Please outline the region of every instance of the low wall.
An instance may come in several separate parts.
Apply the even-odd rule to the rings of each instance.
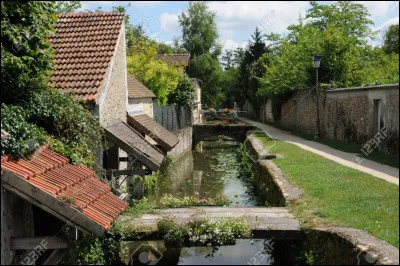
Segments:
[[[195,146],[198,141],[206,140],[208,138],[217,136],[222,135],[230,137],[235,139],[240,142],[242,142],[246,139],[246,135],[249,130],[253,130],[256,128],[251,125],[229,125],[225,126],[221,125],[203,124],[199,124],[197,125],[193,125],[193,146]]]
[[[288,182],[284,173],[270,160],[258,159],[265,157],[262,150],[259,149],[259,140],[252,135],[252,132],[248,132],[247,139],[248,141],[245,142],[246,148],[249,152],[250,157],[252,158],[254,162],[253,166],[254,174],[254,186],[261,197],[271,206],[285,206],[289,203],[293,203],[297,201],[301,198],[302,194],[301,190]]]
[[[187,128],[180,130],[174,134],[179,138],[179,142],[172,150],[168,152],[168,156],[169,155],[173,156],[175,160],[179,159],[180,157],[190,150],[191,150],[192,146],[193,132],[193,128],[191,127],[187,127]]]
[[[305,248],[307,252],[311,251],[314,258],[314,264],[319,265],[382,265],[399,265],[399,250],[395,247],[363,230],[351,228],[337,227],[327,227],[325,228],[310,228],[306,232]],[[300,189],[288,182],[283,172],[270,160],[256,160],[263,156],[260,152],[258,140],[250,134],[245,147],[249,148],[250,156],[254,161],[255,187],[263,191],[267,201],[271,204],[281,204],[277,206],[283,206],[289,204],[294,204],[302,199],[302,193]]]

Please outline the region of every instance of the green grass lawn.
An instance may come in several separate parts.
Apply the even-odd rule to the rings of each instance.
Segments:
[[[365,230],[395,246],[399,247],[399,187],[378,178],[344,166],[302,149],[292,144],[281,141],[277,141],[271,149],[271,153],[280,153],[284,158],[274,159],[275,164],[284,171],[292,183],[301,188],[304,193],[304,200],[290,207],[302,222],[304,227],[312,227],[326,225],[347,226]],[[271,140],[266,136],[255,135],[266,145],[271,146]]]
[[[354,143],[345,142],[345,141],[322,138],[314,140],[314,136],[301,132],[297,131],[293,131],[280,125],[266,122],[269,125],[278,128],[282,130],[289,131],[293,135],[300,137],[304,139],[317,142],[328,146],[341,151],[352,153],[362,154],[365,157],[361,152],[362,145]],[[394,155],[390,155],[382,152],[374,151],[365,158],[382,164],[388,165],[392,167],[399,168],[399,156]]]

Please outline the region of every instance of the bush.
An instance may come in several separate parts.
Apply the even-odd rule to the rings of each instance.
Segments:
[[[40,145],[44,144],[49,137],[43,129],[36,126],[27,122],[27,112],[18,106],[13,106],[2,104],[1,107],[1,129],[6,131],[10,135],[6,138],[1,140],[1,155],[9,154],[17,158],[23,157],[29,155],[35,151]]]

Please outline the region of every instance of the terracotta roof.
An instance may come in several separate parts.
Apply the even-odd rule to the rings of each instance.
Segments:
[[[88,168],[82,165],[78,166],[70,164],[68,159],[51,150],[46,146],[42,146],[32,157],[25,159],[13,159],[9,156],[1,156],[1,169],[16,174],[5,181],[18,190],[22,190],[24,186],[31,185],[41,192],[47,194],[47,201],[41,202],[38,192],[34,194],[33,200],[51,209],[52,204],[66,204],[68,208],[72,208],[78,211],[86,217],[86,220],[90,219],[91,223],[95,222],[105,230],[109,228],[111,224],[128,206],[126,202],[120,199],[111,192],[111,188],[96,178],[94,172]],[[88,220],[78,225],[90,232]],[[67,211],[63,211],[58,214],[68,220],[77,221],[71,217],[65,217]],[[24,182],[17,185],[12,182],[17,182],[17,176]],[[34,190],[28,188],[26,194]]]
[[[105,128],[106,133],[108,138],[126,152],[133,155],[144,165],[149,168],[157,171],[164,157],[163,152],[158,149],[149,142],[139,133],[125,122],[119,122]]]
[[[73,93],[77,100],[88,101],[94,100],[103,84],[114,53],[124,18],[124,14],[112,12],[102,12],[98,13],[81,13],[63,14],[58,16],[58,20],[55,26],[55,33],[48,38],[55,53],[55,69],[50,81],[50,85],[61,90],[62,92]]]
[[[175,65],[173,66],[179,65],[187,67],[189,65],[190,59],[190,54],[157,54],[155,57],[156,59],[165,61],[168,65]]]
[[[127,81],[128,79],[128,97],[133,99],[144,98],[154,98],[157,96],[145,86],[132,75],[128,74],[127,77],[128,75]]]
[[[158,143],[161,147],[167,151],[171,150],[178,144],[179,140],[176,135],[175,135],[166,129],[161,125],[152,119],[152,118],[145,114],[141,114],[137,115],[128,115],[127,119],[129,124],[137,130],[142,133],[148,136]]]

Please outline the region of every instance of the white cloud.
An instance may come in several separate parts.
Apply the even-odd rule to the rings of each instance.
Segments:
[[[177,36],[178,35],[180,35],[180,31],[178,19],[178,14],[163,13],[160,17],[161,25],[162,29],[167,32],[172,33]]]
[[[399,24],[399,17],[395,17],[393,18],[392,18],[388,20],[381,23],[380,25],[376,24],[374,29],[372,30],[379,31],[384,30],[384,31],[391,25],[395,24]]]
[[[253,32],[257,26],[265,32],[276,32],[280,33],[286,30],[288,26],[296,22],[300,15],[305,15],[305,11],[309,4],[305,1],[299,2],[286,1],[282,2],[260,2],[254,1],[232,2],[222,2],[218,1],[209,3],[209,6],[212,11],[216,12],[217,18],[217,24],[222,37],[230,38],[236,32]]]
[[[247,42],[235,42],[235,41],[231,39],[227,39],[222,41],[221,40],[221,44],[223,44],[223,50],[234,50],[239,47],[245,48],[247,44]]]
[[[381,17],[386,15],[388,11],[390,11],[393,6],[394,5],[395,5],[397,1],[356,1],[359,3],[364,5],[368,10],[372,17]]]
[[[97,8],[98,7],[102,7],[103,10],[107,10],[114,6],[127,6],[129,5],[135,7],[149,6],[153,6],[156,4],[160,3],[162,1],[82,1],[81,3],[82,7],[76,11],[85,11],[86,9],[93,10]]]

